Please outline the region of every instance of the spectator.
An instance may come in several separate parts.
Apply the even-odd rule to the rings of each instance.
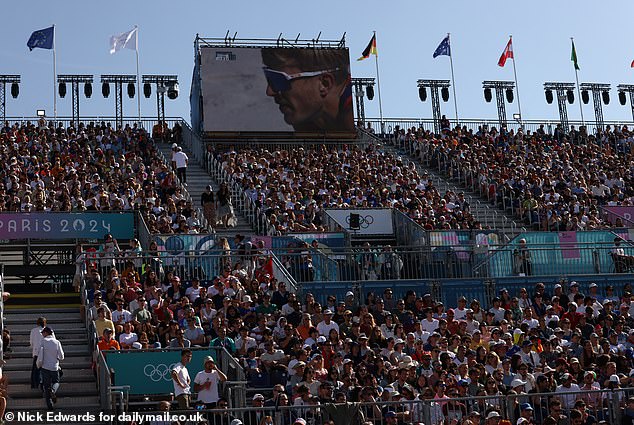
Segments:
[[[181,360],[171,369],[171,375],[174,386],[174,394],[179,407],[179,409],[189,409],[191,400],[191,391],[190,386],[191,382],[187,366],[191,360],[193,355],[191,350],[187,348],[181,351]]]
[[[219,382],[225,382],[227,379],[226,375],[216,367],[215,361],[212,356],[207,356],[203,361],[204,369],[196,374],[194,381],[194,391],[198,393],[198,400],[204,403],[206,408],[215,408],[219,400]]]

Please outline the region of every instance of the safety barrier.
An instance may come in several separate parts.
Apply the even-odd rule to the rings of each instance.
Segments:
[[[398,401],[382,401],[374,388],[365,389],[360,393],[361,401],[349,402],[331,402],[317,401],[309,397],[299,405],[287,405],[285,401],[272,406],[211,409],[172,410],[171,414],[193,417],[200,413],[198,420],[207,420],[211,423],[229,423],[235,418],[247,423],[271,424],[276,425],[293,424],[297,418],[303,418],[309,425],[320,425],[331,421],[336,425],[357,425],[367,422],[380,425],[397,423],[408,424],[443,425],[449,423],[460,423],[464,419],[468,419],[477,424],[493,412],[502,420],[515,424],[520,417],[531,418],[530,423],[541,425],[549,415],[556,419],[558,423],[568,423],[567,418],[581,414],[585,417],[592,416],[595,420],[615,424],[622,423],[625,413],[626,402],[631,393],[631,388],[619,389],[583,391],[561,391],[530,394],[525,393],[504,395],[500,393],[470,397],[452,397],[436,398],[433,393],[425,390],[423,398],[417,397],[405,398],[400,395]],[[574,407],[577,401],[583,401],[583,406]],[[388,420],[386,416],[395,416],[397,421]],[[521,409],[526,403],[530,404],[530,409]],[[151,414],[147,410],[143,414]],[[335,394],[342,391],[335,390]]]

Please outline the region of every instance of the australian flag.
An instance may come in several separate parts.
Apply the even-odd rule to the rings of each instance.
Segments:
[[[433,58],[436,58],[437,56],[444,55],[451,56],[450,47],[450,39],[448,34],[441,42],[433,54]]]
[[[36,31],[34,31],[31,35],[27,43],[27,45],[31,51],[35,48],[53,49],[54,31],[54,26]]]

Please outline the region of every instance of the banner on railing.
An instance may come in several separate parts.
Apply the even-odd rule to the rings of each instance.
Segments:
[[[392,209],[326,209],[325,212],[344,229],[350,233],[364,235],[393,235]],[[359,229],[353,229],[355,223],[353,219],[351,224],[351,216],[358,213],[359,219]]]
[[[130,394],[138,395],[143,394],[168,394],[174,392],[174,385],[171,376],[173,366],[180,362],[181,354],[180,350],[162,351],[133,351],[110,351],[104,352],[108,368],[114,371],[113,386],[130,386]],[[214,350],[193,350],[193,356],[191,361],[187,366],[191,378],[195,377],[198,372],[204,369],[203,360],[206,356],[212,356],[217,361]]]
[[[559,232],[559,241],[562,252],[562,259],[577,259],[581,258],[581,253],[577,245],[577,233],[574,231],[568,231],[564,232]]]
[[[204,234],[177,234],[173,235],[155,235],[154,240],[157,244],[159,251],[164,251],[170,255],[178,255],[184,253],[190,253],[193,251],[200,253],[205,253],[215,248],[216,244],[216,240],[214,235]]]
[[[35,213],[0,213],[0,239],[11,240],[40,239],[52,240],[75,239],[100,239],[109,232],[115,239],[131,239],[134,235],[134,213],[67,213],[37,212]]]
[[[623,227],[631,227],[634,223],[634,206],[604,206],[603,209],[607,215],[607,219],[613,224],[615,224],[619,218],[623,221]]]

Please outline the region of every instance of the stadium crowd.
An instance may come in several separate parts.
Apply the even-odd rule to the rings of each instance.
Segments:
[[[183,193],[174,173],[162,160],[154,142],[145,131],[136,125],[114,128],[108,123],[82,123],[76,128],[72,125],[65,127],[61,122],[58,127],[42,118],[38,123],[13,123],[5,122],[0,130],[0,160],[4,165],[0,170],[0,211],[20,212],[57,211],[65,212],[116,211],[141,210],[151,233],[192,233],[204,231],[195,209]]]
[[[536,132],[508,131],[504,127],[499,131],[482,126],[478,131],[469,130],[465,127],[445,128],[439,137],[421,128],[395,129],[393,141],[408,146],[415,156],[480,191],[492,202],[510,210],[522,221],[536,230],[561,231],[575,231],[624,226],[621,219],[611,222],[601,215],[600,206],[634,206],[633,173],[631,167],[633,134],[626,126],[611,128],[589,135],[584,127],[573,129],[565,135],[558,125],[552,135],[548,134],[542,125]]]
[[[296,406],[295,416],[288,417],[279,412],[275,423],[294,424],[299,415],[314,424],[329,418],[335,423],[423,423],[425,414],[431,415],[431,424],[496,424],[511,411],[513,423],[556,424],[614,423],[614,406],[621,408],[625,419],[634,419],[634,398],[628,399],[634,381],[634,300],[629,284],[621,288],[623,296],[616,296],[614,287],[606,287],[604,292],[592,283],[587,294],[582,294],[577,283],[547,287],[542,282],[512,295],[504,289],[488,304],[459,297],[456,305],[445,305],[428,294],[416,294],[411,290],[399,299],[389,287],[380,294],[369,293],[362,299],[350,290],[342,300],[330,295],[322,306],[310,292],[300,299],[267,271],[265,250],[256,257],[246,257],[236,250],[223,263],[219,274],[203,281],[196,277],[186,282],[167,267],[162,275],[149,267],[140,274],[131,265],[120,274],[113,267],[105,289],[96,267],[87,277],[89,308],[101,339],[99,349],[213,346],[224,347],[242,364],[252,385],[263,389],[252,397],[254,407]],[[335,419],[340,412],[331,406],[350,406],[344,422]],[[219,393],[211,402],[215,407],[226,407],[226,401]],[[261,425],[262,415],[256,420],[248,416],[245,425]],[[408,403],[424,399],[431,410],[425,413],[421,403]],[[344,403],[360,401],[371,403],[361,407]],[[272,386],[272,396],[264,396]]]
[[[401,158],[372,145],[365,148],[354,146],[331,147],[323,145],[315,147],[295,147],[273,151],[262,148],[241,148],[214,154],[225,172],[232,177],[244,188],[247,195],[269,219],[277,234],[296,231],[324,231],[328,224],[323,222],[322,214],[323,208],[365,208],[392,207],[407,213],[427,229],[465,229],[480,228],[480,223],[470,214],[469,205],[463,194],[450,192],[441,195],[426,173],[419,173],[412,162],[408,164]]]

